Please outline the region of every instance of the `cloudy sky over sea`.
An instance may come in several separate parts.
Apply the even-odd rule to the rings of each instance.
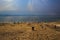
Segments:
[[[38,14],[38,15],[44,14],[45,15],[45,14],[48,14],[48,15],[60,15],[60,0],[0,0],[0,16],[1,14],[9,14],[12,15],[12,14],[17,14],[18,16],[19,14],[36,14],[37,15]],[[9,13],[5,13],[5,11]],[[13,12],[11,12],[12,10]],[[31,11],[32,13],[30,13]],[[23,13],[20,13],[23,12]],[[10,12],[11,12],[11,13]]]

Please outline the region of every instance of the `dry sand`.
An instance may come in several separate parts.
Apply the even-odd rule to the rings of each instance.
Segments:
[[[0,23],[0,40],[60,40],[60,25],[59,27],[60,23],[54,22],[45,23],[43,22],[39,23],[35,22],[31,23],[26,22],[24,23]],[[32,27],[34,27],[34,30],[32,30]]]

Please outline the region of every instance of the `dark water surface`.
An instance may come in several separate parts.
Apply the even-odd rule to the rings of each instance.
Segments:
[[[45,21],[46,22],[55,21],[59,21],[60,19],[60,17],[59,16],[47,15],[40,15],[38,16],[0,16],[0,23],[3,22],[40,22]]]

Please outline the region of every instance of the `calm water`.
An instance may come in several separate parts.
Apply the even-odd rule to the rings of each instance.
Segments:
[[[3,22],[40,22],[44,21],[48,22],[53,21],[59,21],[60,19],[60,17],[58,16],[54,16],[50,15],[52,16],[46,15],[42,15],[38,16],[0,16],[0,23]]]

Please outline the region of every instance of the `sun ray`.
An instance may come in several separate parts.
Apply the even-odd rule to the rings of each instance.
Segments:
[[[32,4],[32,0],[29,0],[28,3],[28,10],[32,11],[33,9]]]

